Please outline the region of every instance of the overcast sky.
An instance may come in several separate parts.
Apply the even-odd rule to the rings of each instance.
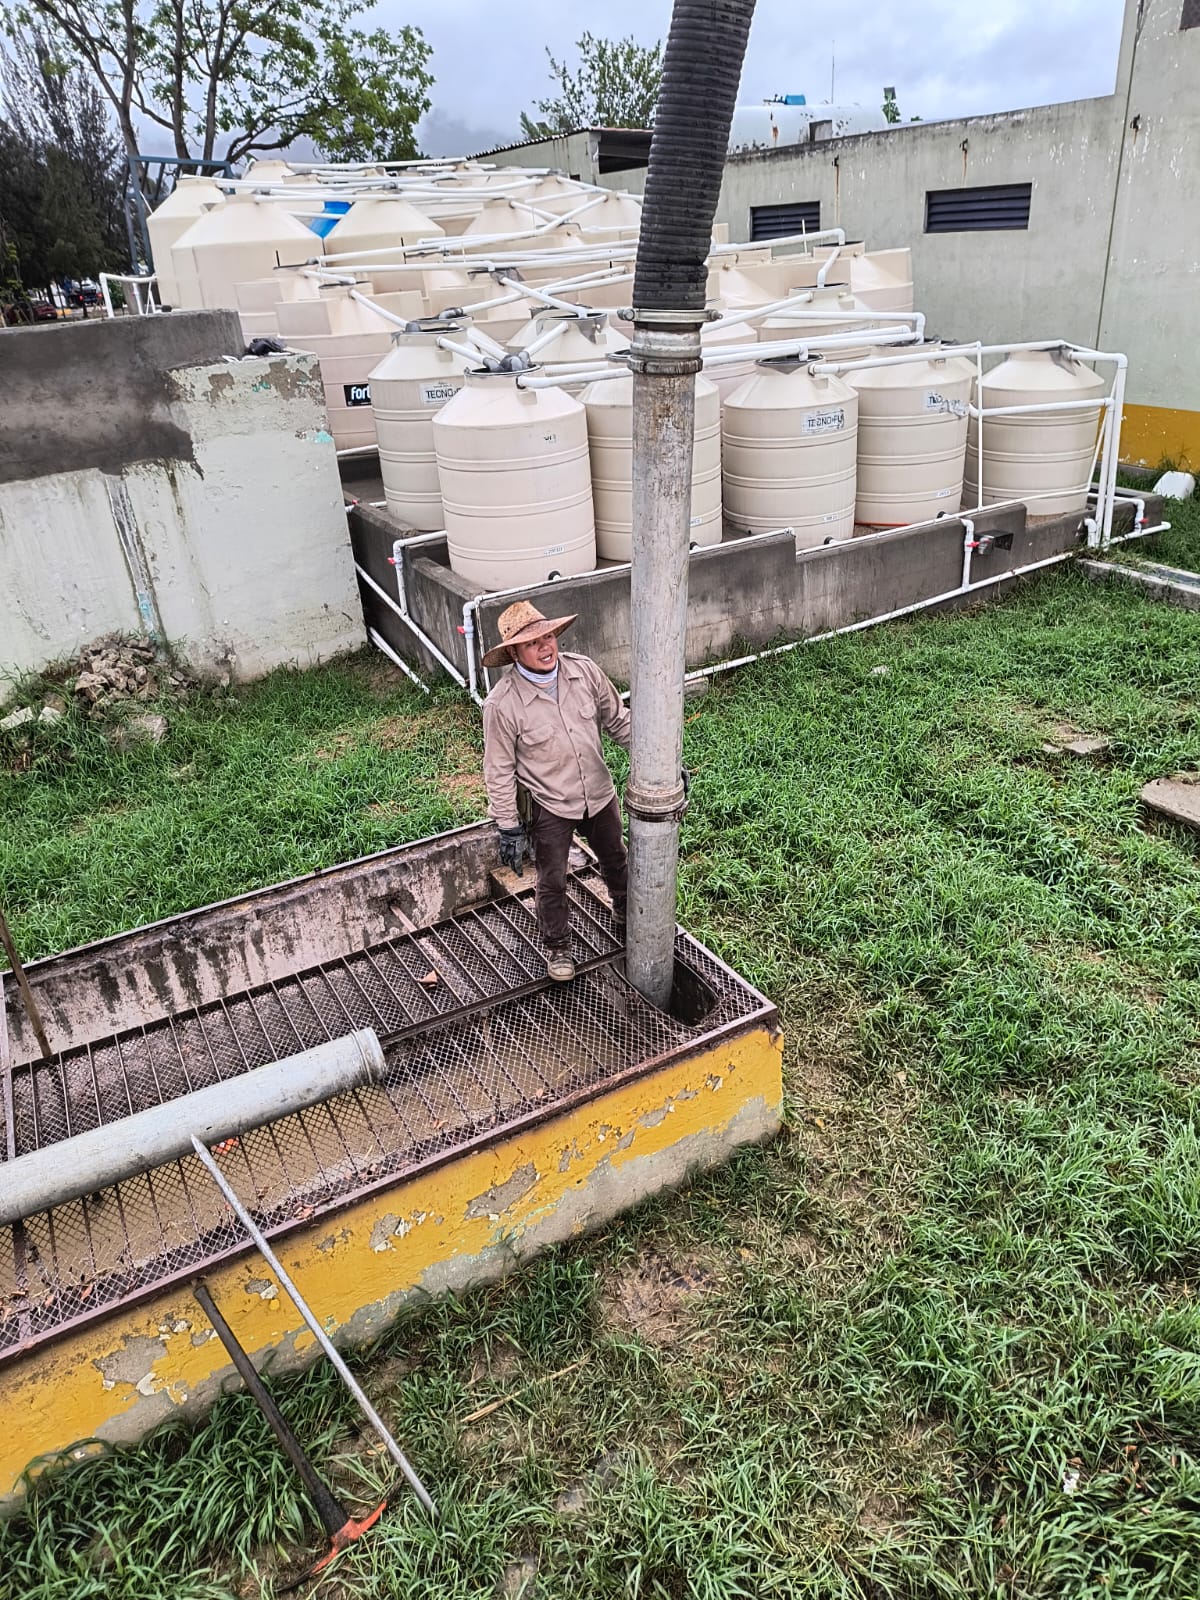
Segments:
[[[884,84],[895,86],[902,115],[929,118],[976,114],[1109,93],[1113,88],[1123,0],[990,0],[986,7],[945,0],[860,0],[849,10],[806,0],[757,0],[738,103],[752,103],[777,93],[806,93],[810,101],[830,99],[831,55],[836,57],[835,100],[879,107]],[[667,33],[671,0],[616,0],[585,6],[574,0],[521,0],[507,6],[484,0],[381,0],[373,16],[379,23],[417,24],[433,47],[434,109],[421,131],[428,154],[464,153],[519,139],[519,115],[550,92],[545,48],[574,60],[573,43],[585,29],[612,38],[630,34],[647,46]]]

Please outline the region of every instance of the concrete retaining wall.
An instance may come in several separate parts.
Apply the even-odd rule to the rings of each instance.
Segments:
[[[950,518],[798,552],[790,531],[726,543],[690,554],[686,658],[689,670],[793,638],[806,638],[948,594],[961,584],[964,530],[959,518]],[[546,615],[580,614],[570,634],[570,647],[589,654],[620,684],[630,681],[629,569],[604,569],[523,591]],[[467,643],[462,631],[464,603],[483,592],[450,571],[444,538],[407,548],[402,555],[409,611],[420,628],[463,673],[467,674]],[[999,536],[995,546],[972,557],[972,583],[999,579],[1025,565],[1084,548],[1080,516],[1028,519],[1024,504],[1015,502],[987,509],[975,518],[976,536]],[[394,541],[405,533],[384,508],[358,505],[349,516],[356,560],[391,597],[397,594],[396,573],[389,563]],[[361,594],[368,621],[398,654],[425,674],[437,675],[441,668],[392,608],[364,585]],[[485,647],[496,641],[498,615],[514,597],[481,598],[478,609]],[[1113,533],[1129,531],[1134,520],[1131,504],[1117,505]],[[1149,497],[1146,517],[1157,521],[1161,501]],[[1006,587],[1000,580],[982,594],[992,596]]]
[[[0,374],[5,400],[0,426],[0,677],[36,671],[108,631],[157,634],[192,669],[251,679],[283,663],[309,664],[360,644],[363,635],[333,442],[328,432],[316,361],[304,355],[227,362],[243,345],[234,313],[214,312],[85,323],[0,333]]]

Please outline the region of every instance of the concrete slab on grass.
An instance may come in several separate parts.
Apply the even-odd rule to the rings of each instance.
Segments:
[[[1188,772],[1154,780],[1146,784],[1141,791],[1141,799],[1147,807],[1171,820],[1200,830],[1200,772]]]

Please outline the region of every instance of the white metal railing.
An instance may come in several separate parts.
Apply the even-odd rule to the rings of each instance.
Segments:
[[[114,283],[122,286],[126,301],[126,308],[130,309],[129,303],[132,298],[132,310],[135,315],[142,316],[161,313],[161,308],[154,297],[154,290],[157,280],[154,274],[138,276],[122,275],[100,272],[99,284],[106,317],[113,318],[116,314],[109,286]]]

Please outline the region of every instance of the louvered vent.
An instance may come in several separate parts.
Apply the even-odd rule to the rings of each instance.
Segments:
[[[805,232],[816,232],[820,230],[820,201],[750,207],[751,241],[765,240]]]
[[[940,191],[928,191],[926,195],[925,233],[945,233],[969,231],[985,231],[1028,228],[1031,197],[1031,183],[1021,183],[960,188]]]

